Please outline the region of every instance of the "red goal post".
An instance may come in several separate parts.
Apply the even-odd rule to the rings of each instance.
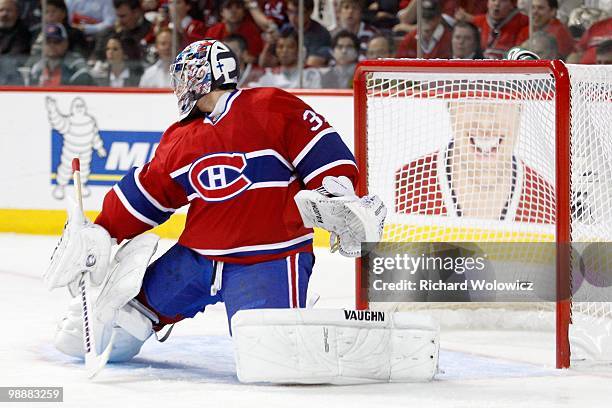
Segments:
[[[450,75],[459,79],[463,73],[468,77],[498,75],[500,80],[516,74],[543,74],[553,79],[554,87],[555,175],[555,240],[557,244],[556,266],[557,277],[556,328],[557,347],[556,362],[558,368],[568,367],[570,363],[570,348],[568,330],[571,319],[571,281],[569,245],[571,241],[571,160],[570,149],[571,113],[570,76],[566,65],[560,61],[495,61],[449,60],[390,60],[363,61],[357,66],[354,79],[355,155],[361,174],[357,188],[359,196],[370,193],[377,194],[376,187],[367,176],[370,169],[368,142],[368,100],[372,95],[372,87],[367,86],[374,76],[390,74],[389,84],[398,74],[405,75],[405,81],[410,81],[411,75],[418,77],[422,74],[443,76]],[[361,280],[359,260],[356,270],[356,306],[359,310],[369,308],[367,288]],[[385,97],[385,92],[396,93],[397,89],[378,89],[378,97]]]

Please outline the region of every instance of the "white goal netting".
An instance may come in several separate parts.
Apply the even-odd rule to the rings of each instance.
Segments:
[[[578,344],[594,357],[612,359],[612,303],[605,301],[611,298],[612,280],[606,276],[607,269],[612,270],[612,254],[608,263],[606,243],[612,242],[612,66],[568,66],[571,85],[571,157],[559,157],[563,150],[558,144],[558,105],[556,96],[560,86],[552,74],[536,70],[532,73],[509,71],[472,72],[447,70],[412,70],[407,66],[399,72],[373,72],[366,74],[366,115],[365,144],[367,148],[367,189],[383,198],[389,210],[383,242],[557,242],[556,225],[563,222],[571,231],[571,241],[577,243],[577,251],[597,255],[574,261],[571,268],[575,293],[572,310],[574,324],[569,332]],[[458,303],[411,303],[395,304],[370,302],[371,307],[434,311],[450,325],[522,327],[554,327],[554,302],[490,304]],[[570,162],[571,184],[570,219],[556,220],[557,165],[565,163]],[[587,338],[606,334],[608,345]],[[582,358],[585,353],[572,350],[573,356]],[[525,254],[517,253],[513,257],[520,259]],[[516,250],[526,251],[524,244]],[[561,182],[568,176],[564,170]]]

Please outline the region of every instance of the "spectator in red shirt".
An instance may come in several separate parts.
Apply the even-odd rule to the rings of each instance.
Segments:
[[[442,0],[442,15],[452,25],[454,15],[454,19],[464,21],[472,21],[474,15],[486,13],[487,9],[485,0]],[[401,0],[399,5],[400,9],[397,15],[400,23],[392,29],[396,32],[408,32],[415,28],[417,16],[417,1],[409,0]]]
[[[481,33],[481,45],[484,51],[485,58],[492,59],[501,59],[506,51],[517,44],[517,36],[521,29],[529,24],[528,17],[520,12],[516,5],[516,0],[488,0],[486,14],[474,16],[472,23],[480,29]]]
[[[466,13],[472,15],[472,16],[481,14],[485,14],[487,11],[487,3],[482,0],[446,0],[444,6],[444,12],[450,15],[454,16],[458,13]]]
[[[458,9],[462,8],[468,13],[473,14],[477,14],[486,12],[486,8],[481,0],[444,0],[442,6],[442,12],[448,15],[453,16]],[[407,11],[406,8],[410,6],[414,7],[415,11],[411,10],[410,11],[416,13],[416,5],[417,1],[411,0],[401,0],[399,4],[400,11],[404,10]]]
[[[247,63],[255,61],[257,57],[263,49],[263,44],[260,31],[252,20],[246,18],[246,9],[243,0],[224,0],[221,6],[220,13],[222,21],[214,25],[208,29],[206,36],[215,39],[220,40],[232,34],[239,34],[247,40],[248,46],[248,59]]]
[[[534,31],[543,31],[555,37],[558,47],[558,53],[563,60],[573,51],[575,42],[567,28],[556,17],[558,6],[558,0],[532,0],[531,9]],[[529,27],[525,26],[520,32],[517,39],[517,43],[522,43],[529,38]]]
[[[593,24],[582,36],[576,45],[576,52],[568,57],[568,62],[575,63],[592,64],[596,64],[596,48],[599,44],[612,39],[612,17]]]
[[[422,15],[423,19],[420,45],[422,49],[422,57],[427,59],[434,58],[451,58],[451,45],[452,31],[450,27],[442,17],[441,6],[439,0],[422,0]],[[396,56],[400,58],[417,58],[417,45],[418,41],[417,30],[413,30],[404,36],[398,47]]]
[[[197,20],[193,14],[195,11],[195,6],[193,0],[176,0],[173,2],[168,3],[170,8],[175,6],[177,25],[177,30],[181,37],[181,43],[179,48],[184,48],[193,42],[201,40],[205,38],[208,29],[203,21]],[[168,25],[167,21],[162,23],[162,25]],[[168,13],[172,15],[171,8]]]
[[[254,22],[262,31],[267,32],[273,31],[277,32],[277,30],[289,21],[286,14],[286,5],[284,0],[260,0],[264,2],[260,8],[260,3],[256,0],[245,0],[245,6]]]
[[[285,24],[288,23],[288,19],[286,11],[286,4],[285,0],[264,0],[263,9],[265,16],[276,24],[277,27],[281,27]]]

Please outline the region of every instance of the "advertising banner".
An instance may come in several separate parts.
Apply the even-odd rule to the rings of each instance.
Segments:
[[[65,90],[25,89],[21,92],[13,90],[0,90],[0,105],[12,107],[0,123],[0,149],[2,172],[0,187],[4,193],[0,197],[0,232],[59,234],[65,222],[65,197],[73,195],[70,163],[73,157],[80,156],[83,183],[84,207],[89,217],[94,217],[101,207],[105,193],[133,167],[142,166],[152,158],[164,130],[177,120],[176,99],[172,93],[163,91],[147,92],[127,92],[120,90],[73,89]],[[353,101],[351,92],[332,93],[322,92],[296,93],[316,111],[325,117],[339,132],[349,147],[353,149]],[[186,209],[182,209],[156,231],[165,237],[177,237],[184,223]]]

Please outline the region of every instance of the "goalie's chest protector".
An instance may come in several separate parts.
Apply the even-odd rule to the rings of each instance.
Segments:
[[[180,243],[214,259],[248,263],[283,257],[292,252],[311,250],[313,231],[304,227],[293,198],[304,185],[304,172],[311,171],[295,165],[297,157],[321,131],[338,136],[324,119],[313,112],[299,99],[282,91],[271,89],[253,89],[233,92],[225,101],[225,108],[214,120],[210,118],[192,120],[175,128],[176,135],[167,135],[173,139],[179,137],[172,154],[166,158],[171,178],[180,185],[190,204],[185,230],[179,239]],[[305,161],[314,163],[309,167],[323,167],[338,156],[354,160],[343,143],[337,154],[320,158],[310,157]]]

